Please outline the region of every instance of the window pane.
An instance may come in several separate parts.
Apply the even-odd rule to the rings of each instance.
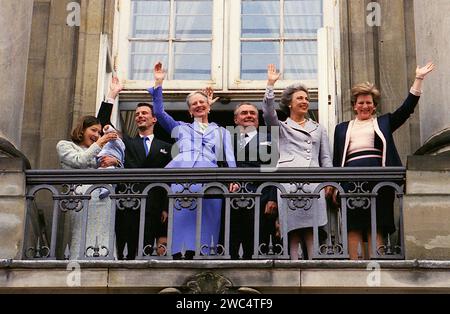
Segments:
[[[241,45],[241,78],[245,80],[263,80],[267,78],[267,65],[272,63],[277,65],[278,68],[279,64],[279,58],[280,51],[279,46],[279,42],[243,42]]]
[[[176,6],[176,13],[175,26],[176,38],[208,38],[212,36],[212,20],[213,4],[212,0],[198,1],[181,1],[179,0],[175,2]]]
[[[130,68],[130,80],[153,80],[153,67],[156,62],[159,61],[163,62],[164,67],[168,67],[168,42],[132,42],[131,45]]]
[[[285,0],[284,3],[285,14],[287,15],[294,14],[292,15],[301,14],[322,15],[323,11],[323,7],[322,4],[323,0]]]
[[[286,42],[285,47],[284,68],[283,73],[284,79],[296,80],[300,80],[317,79],[317,64],[318,60],[317,53],[317,41],[301,41],[299,42]]]
[[[299,1],[287,0],[285,3],[284,12],[285,16],[284,31],[286,37],[299,36],[317,36],[317,31],[323,24],[323,15],[322,0],[307,0]]]
[[[139,14],[144,14],[158,15],[160,14],[169,15],[170,9],[170,0],[132,0],[132,11],[134,15]]]
[[[279,38],[280,34],[280,18],[279,1],[262,1],[242,0],[242,13],[241,36],[244,38]]]
[[[170,1],[132,1],[132,8],[131,31],[130,35],[134,38],[146,38],[150,39],[161,38],[167,38],[169,34],[169,21]]]
[[[211,80],[211,42],[191,42],[189,43],[174,43],[174,50],[175,66],[173,79],[178,80]]]

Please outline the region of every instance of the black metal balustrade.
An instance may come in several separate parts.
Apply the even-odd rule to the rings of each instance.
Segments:
[[[277,242],[272,234],[268,243],[259,243],[260,221],[260,200],[262,188],[275,185],[283,202],[279,205],[279,211],[308,210],[321,196],[320,192],[328,185],[337,189],[340,206],[328,206],[328,224],[319,228],[316,218],[313,229],[314,247],[313,259],[348,259],[347,220],[347,211],[363,209],[371,212],[371,246],[370,259],[404,259],[403,218],[402,212],[403,186],[406,170],[400,167],[387,168],[288,168],[259,170],[246,168],[182,169],[52,170],[31,170],[26,172],[27,188],[27,211],[23,255],[23,259],[99,259],[114,260],[116,255],[114,227],[116,210],[130,208],[140,212],[139,241],[137,259],[172,259],[173,211],[197,208],[196,250],[194,259],[230,259],[230,212],[242,208],[254,211],[254,225],[242,228],[254,228],[254,246],[253,259],[290,259],[285,217],[281,222],[281,237]],[[144,242],[144,230],[145,222],[145,209],[148,192],[157,186],[167,190],[169,202],[167,246]],[[92,200],[91,193],[98,188],[108,189],[111,208],[109,222],[110,230],[107,243],[102,243],[96,234],[94,243],[87,243],[86,236],[89,204]],[[376,197],[381,187],[389,187],[395,191],[396,201],[396,232],[386,237],[383,245],[376,245],[377,222],[376,218]],[[202,246],[200,240],[202,211],[201,200],[205,197],[223,198],[224,202],[224,220],[221,239],[211,239],[210,243]],[[79,215],[81,223],[80,251],[73,257],[69,248],[71,235],[65,228],[70,228],[68,215]],[[172,193],[170,185],[174,183],[181,184],[185,189],[184,193]],[[202,192],[192,193],[188,188],[195,183],[202,183]],[[239,183],[240,189],[231,194],[227,188],[231,182]],[[317,185],[312,193],[304,193],[303,186],[312,184]],[[36,196],[44,190],[50,191],[46,198]],[[248,183],[259,186],[256,191],[247,188]],[[362,242],[357,252],[362,256],[363,246]],[[286,190],[285,186],[290,183],[295,188]],[[45,211],[40,207],[46,204],[51,206]],[[304,255],[300,249],[298,258],[302,259]],[[241,247],[239,255],[243,256]],[[350,188],[344,189],[343,184]],[[185,252],[183,247],[182,258]]]

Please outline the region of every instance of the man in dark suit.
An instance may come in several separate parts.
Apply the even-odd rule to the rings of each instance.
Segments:
[[[270,160],[264,161],[261,159],[262,147],[267,146],[264,152],[270,155],[270,144],[269,139],[261,139],[258,135],[259,120],[257,107],[253,104],[244,102],[238,105],[234,112],[234,121],[238,128],[239,132],[235,136],[234,154],[236,159],[237,167],[250,167],[258,168],[262,165],[270,163]],[[243,259],[251,259],[254,248],[254,209],[239,208],[237,209],[231,209],[230,252],[231,258],[235,259],[239,258],[239,247],[242,242],[243,250]],[[275,223],[277,216],[277,195],[275,187],[267,187],[263,189],[260,201],[260,242],[269,245],[270,235],[275,242]],[[258,184],[250,184],[246,186],[250,192],[254,192],[258,189]],[[267,253],[267,247],[262,247],[263,253]]]
[[[135,120],[138,130],[138,134],[134,138],[124,135],[123,139],[126,148],[125,153],[125,168],[163,168],[171,161],[171,144],[165,142],[160,140],[154,136],[154,127],[157,122],[157,120],[153,113],[153,108],[151,104],[145,103],[139,103],[135,111]],[[149,192],[146,204],[144,242],[144,246],[149,245],[153,246],[155,239],[159,241],[167,236],[167,229],[168,205],[167,192],[162,188],[154,188]],[[115,225],[118,259],[124,259],[123,252],[126,243],[127,247],[128,255],[124,257],[129,260],[134,259],[137,253],[138,244],[140,213],[139,209],[128,208],[116,210],[116,227]],[[106,107],[108,103],[112,103],[122,88],[122,85],[115,79],[111,85],[106,103],[101,104]],[[147,186],[144,184],[138,184],[134,189],[140,192]],[[122,193],[125,186],[121,185],[118,188]]]

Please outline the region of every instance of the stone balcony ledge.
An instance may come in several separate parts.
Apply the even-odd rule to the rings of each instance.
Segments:
[[[0,293],[54,292],[64,293],[193,293],[192,288],[200,289],[198,293],[223,293],[224,285],[227,293],[309,293],[313,292],[342,293],[390,293],[394,292],[411,293],[450,293],[450,261],[413,260],[399,261],[283,261],[277,260],[241,261],[126,261],[80,261],[76,264],[71,261],[21,261],[0,259]],[[78,277],[79,285],[69,284]]]
[[[174,260],[144,260],[122,261],[103,261],[81,260],[77,261],[73,260],[68,261],[24,260],[0,259],[0,269],[55,269],[66,268],[69,263],[74,262],[78,263],[81,268],[136,269],[159,268],[170,268],[175,269],[179,268],[198,269],[244,269],[248,268],[257,269],[274,269],[278,268],[283,269],[287,268],[302,269],[366,269],[369,263],[374,262],[378,264],[380,268],[393,269],[423,270],[430,269],[450,269],[450,261],[430,260],[399,260],[393,261],[371,260],[362,260],[356,261],[346,260],[342,261],[332,260],[301,260],[297,261],[283,260],[249,260],[245,261],[227,260],[213,260],[215,261],[199,260],[182,261]]]

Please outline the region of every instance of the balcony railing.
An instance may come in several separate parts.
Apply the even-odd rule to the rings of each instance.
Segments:
[[[370,247],[369,258],[374,259],[404,259],[403,216],[403,186],[405,178],[405,168],[397,167],[388,168],[281,168],[272,172],[249,168],[169,169],[68,170],[31,170],[26,172],[27,188],[27,207],[23,259],[53,259],[114,260],[118,256],[115,231],[116,213],[125,209],[139,212],[139,228],[138,247],[136,259],[172,259],[174,211],[179,211],[196,209],[195,259],[230,259],[230,215],[232,211],[246,209],[254,212],[253,225],[244,225],[240,228],[253,228],[253,250],[252,259],[302,259],[304,255],[300,247],[298,256],[289,256],[287,229],[287,211],[307,211],[314,207],[324,195],[322,191],[328,186],[334,187],[338,202],[327,201],[327,224],[319,227],[316,213],[313,209],[313,250],[312,259],[349,259],[347,223],[348,212],[354,210],[370,210]],[[156,187],[167,191],[168,209],[167,244],[145,243],[145,225],[154,223],[146,220],[146,204],[149,191]],[[281,235],[277,237],[271,234],[267,243],[260,243],[260,200],[264,187],[274,186],[278,192],[278,209]],[[222,223],[219,240],[213,238],[207,243],[201,243],[202,211],[209,210],[201,206],[203,198],[222,198]],[[396,231],[383,237],[383,243],[377,243],[377,198],[381,189],[390,189],[395,196],[394,216]],[[94,192],[102,188],[108,190],[107,203],[110,208],[106,219],[95,223],[109,225],[109,234],[96,234],[96,228],[89,230],[88,225],[96,207]],[[74,218],[78,219],[79,251],[73,254]],[[239,191],[231,193],[228,188],[231,182],[239,183]],[[181,192],[172,192],[171,184],[179,184],[184,187]],[[362,257],[366,249],[364,243],[358,245],[358,256]],[[194,184],[202,184],[199,192],[191,192],[189,188]],[[239,260],[243,255],[242,246],[239,251]],[[182,247],[181,258],[186,256]],[[257,188],[249,189],[249,184]]]

